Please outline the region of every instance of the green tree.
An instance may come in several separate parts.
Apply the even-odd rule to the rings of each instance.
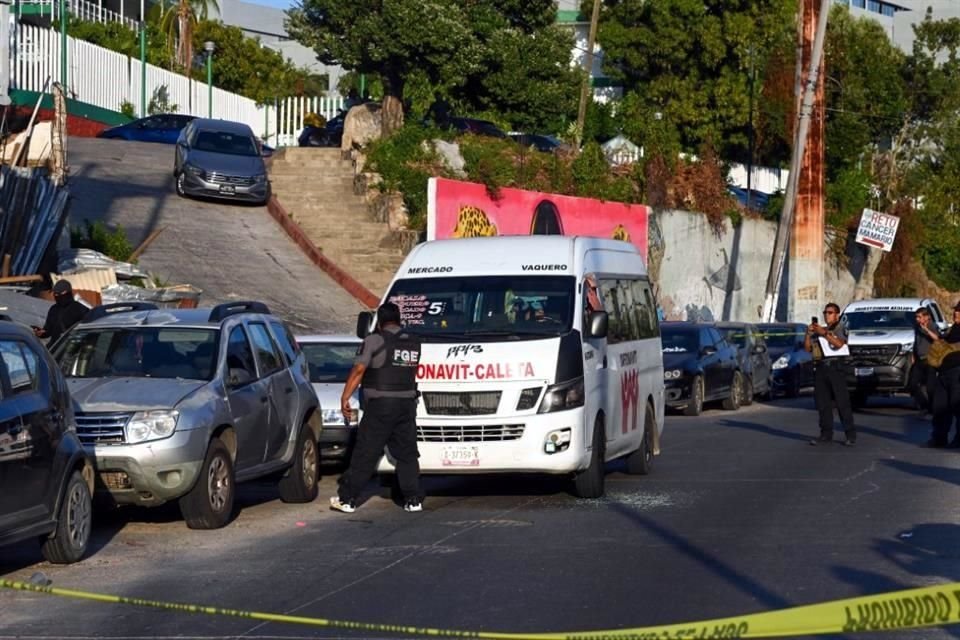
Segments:
[[[187,73],[192,69],[194,56],[194,31],[197,24],[200,20],[207,20],[212,9],[219,13],[219,6],[216,0],[177,0],[176,4],[168,11],[164,11],[161,4],[161,13],[160,24],[162,31],[166,34],[168,46],[172,59],[176,65]]]
[[[748,145],[749,101],[749,71],[766,69],[772,52],[784,49],[783,43],[795,37],[796,0],[605,0],[601,13],[599,39],[604,51],[604,72],[621,82],[627,92],[635,95],[629,110],[623,109],[625,123],[659,113],[662,123],[655,128],[673,128],[685,149],[694,150],[703,142],[713,143],[726,158],[743,156]],[[633,141],[644,145],[643,139]]]
[[[876,146],[889,146],[889,142],[903,124],[902,119],[908,108],[906,90],[901,73],[906,57],[891,41],[880,24],[868,18],[854,18],[845,6],[834,6],[831,12],[825,45],[826,141],[827,178],[831,181],[847,168],[859,162],[870,149]]]
[[[215,45],[213,72],[213,83],[219,88],[246,96],[261,104],[279,97],[304,93],[309,80],[309,74],[295,66],[276,50],[261,45],[258,39],[246,37],[241,29],[215,21],[202,21],[197,23],[193,36],[195,48],[201,49],[205,41],[212,41]]]
[[[557,113],[566,110],[564,92],[555,90],[554,84],[568,82],[569,51],[557,44],[558,39],[569,44],[569,36],[553,28],[556,14],[554,0],[492,0],[463,2],[459,0],[304,0],[288,12],[287,29],[295,39],[316,51],[321,62],[342,65],[345,69],[379,79],[383,90],[383,130],[386,135],[402,126],[406,101],[419,111],[438,100],[457,108],[503,111],[520,122],[530,122],[530,114],[539,107],[550,109],[545,119],[558,119]],[[538,97],[536,92],[546,92],[545,100]]]
[[[136,58],[140,57],[139,35],[136,31],[119,22],[112,22],[102,23],[89,21],[73,20],[69,28],[69,36]],[[165,68],[169,67],[169,62],[166,36],[160,29],[158,24],[147,21],[147,46],[146,57],[148,63]]]

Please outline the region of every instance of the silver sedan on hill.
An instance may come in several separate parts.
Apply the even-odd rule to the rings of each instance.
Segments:
[[[260,145],[249,126],[245,124],[221,120],[195,119],[182,130],[176,144],[174,173],[176,192],[181,196],[207,197],[264,204],[269,200],[271,191],[267,172]]]

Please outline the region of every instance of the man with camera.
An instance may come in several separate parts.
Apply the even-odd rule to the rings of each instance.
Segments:
[[[808,327],[805,337],[805,349],[813,354],[815,401],[819,414],[820,435],[808,442],[814,446],[833,443],[834,407],[839,414],[845,433],[844,446],[854,446],[856,439],[856,431],[846,378],[847,360],[850,352],[847,344],[848,336],[846,328],[840,321],[840,307],[834,303],[828,303],[823,310],[826,325],[821,325],[815,316]]]

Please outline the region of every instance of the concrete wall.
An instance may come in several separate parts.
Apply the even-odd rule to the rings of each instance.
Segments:
[[[704,214],[670,210],[654,211],[650,224],[650,267],[657,286],[658,299],[666,319],[711,321],[730,320],[759,322],[776,232],[776,223],[747,218],[734,228],[727,219],[722,233],[716,235]],[[862,267],[865,250],[854,243],[847,243],[847,258],[839,260],[828,257],[824,275],[825,302],[834,301],[842,306],[852,299],[856,277]],[[782,293],[779,319],[809,322],[809,318],[786,318],[786,298]],[[789,291],[789,265],[782,290]],[[826,246],[833,243],[831,238],[825,238]]]

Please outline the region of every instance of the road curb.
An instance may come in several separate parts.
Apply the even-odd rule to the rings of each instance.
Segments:
[[[375,308],[379,305],[380,299],[352,276],[325,256],[322,252],[291,217],[275,196],[271,196],[267,206],[267,210],[273,218],[304,253],[308,259],[328,275],[346,291],[366,307]]]

